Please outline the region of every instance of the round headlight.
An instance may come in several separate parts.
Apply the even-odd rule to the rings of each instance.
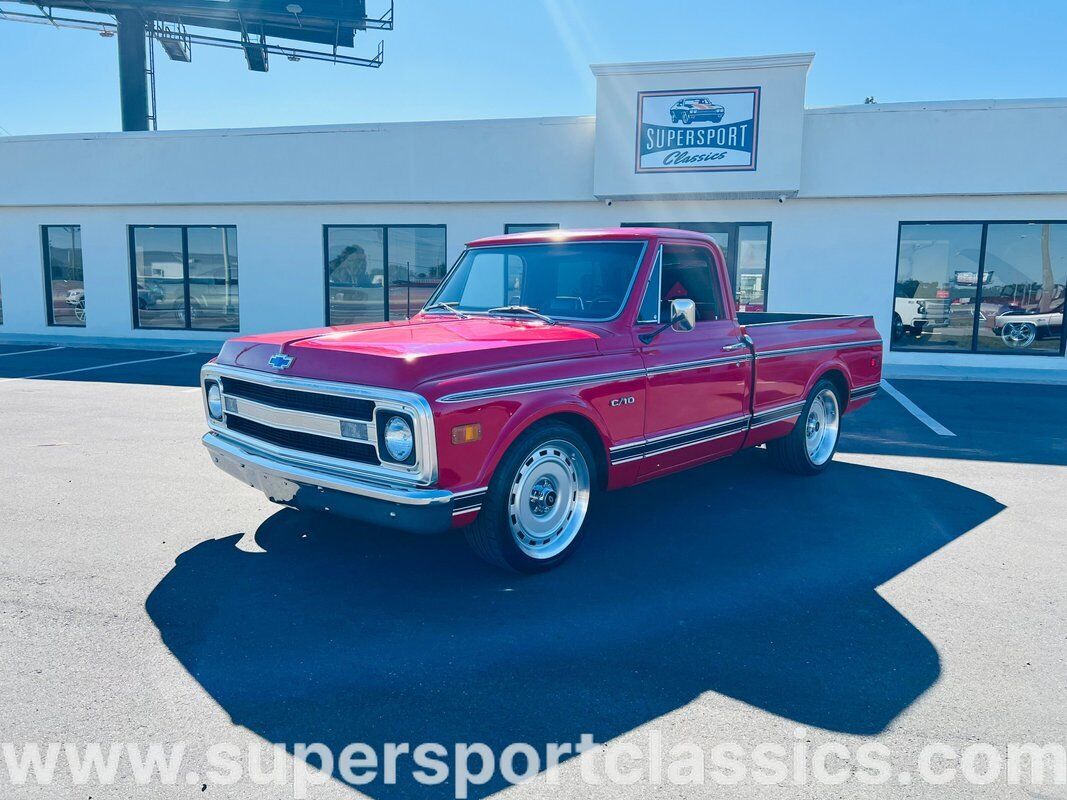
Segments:
[[[221,391],[219,384],[215,382],[211,382],[208,386],[207,393],[207,400],[208,412],[213,419],[220,420],[223,418],[223,403]]]
[[[410,423],[404,417],[392,416],[387,420],[384,431],[384,440],[386,448],[391,458],[399,462],[405,462],[410,456],[414,447],[413,434]]]

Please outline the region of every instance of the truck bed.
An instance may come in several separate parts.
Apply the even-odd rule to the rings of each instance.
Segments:
[[[753,343],[756,355],[755,380],[752,404],[754,417],[791,402],[800,402],[806,397],[811,379],[831,365],[849,378],[846,386],[841,387],[849,392],[842,399],[847,406],[852,392],[857,392],[857,396],[869,396],[872,386],[878,384],[883,343],[870,316],[785,313],[740,312],[737,316]]]

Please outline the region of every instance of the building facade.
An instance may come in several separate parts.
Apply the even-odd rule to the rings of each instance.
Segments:
[[[264,129],[36,136],[0,138],[0,340],[213,345],[234,334],[404,318],[418,309],[469,239],[535,227],[581,228],[637,224],[692,228],[712,234],[726,254],[739,307],[755,310],[873,314],[886,340],[887,364],[1065,370],[1063,318],[1067,265],[1067,99],[966,101],[805,108],[804,92],[812,54],[734,59],[593,66],[597,81],[596,116]]]

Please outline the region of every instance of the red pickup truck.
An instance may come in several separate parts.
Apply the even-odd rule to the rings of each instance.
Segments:
[[[879,388],[883,343],[870,317],[736,312],[722,252],[710,237],[682,230],[624,228],[582,231],[541,231],[472,241],[424,308],[410,320],[241,337],[229,340],[201,375],[209,432],[203,440],[216,465],[283,505],[335,513],[365,523],[422,533],[462,528],[475,552],[491,563],[529,573],[551,568],[573,552],[589,510],[601,491],[622,488],[764,444],[775,462],[792,473],[815,474],[827,468],[837,447],[841,414],[866,404]]]

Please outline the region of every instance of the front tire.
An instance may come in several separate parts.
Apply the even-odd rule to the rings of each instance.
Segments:
[[[821,380],[813,388],[791,433],[786,436],[767,443],[767,448],[775,464],[786,471],[802,475],[815,475],[828,468],[836,452],[839,441],[841,399],[834,384],[828,380]]]
[[[466,530],[467,541],[477,555],[493,565],[525,573],[541,572],[556,567],[573,552],[580,538],[595,481],[595,461],[587,443],[571,426],[557,422],[534,425],[520,436],[501,460],[491,480],[485,501],[477,518]]]

